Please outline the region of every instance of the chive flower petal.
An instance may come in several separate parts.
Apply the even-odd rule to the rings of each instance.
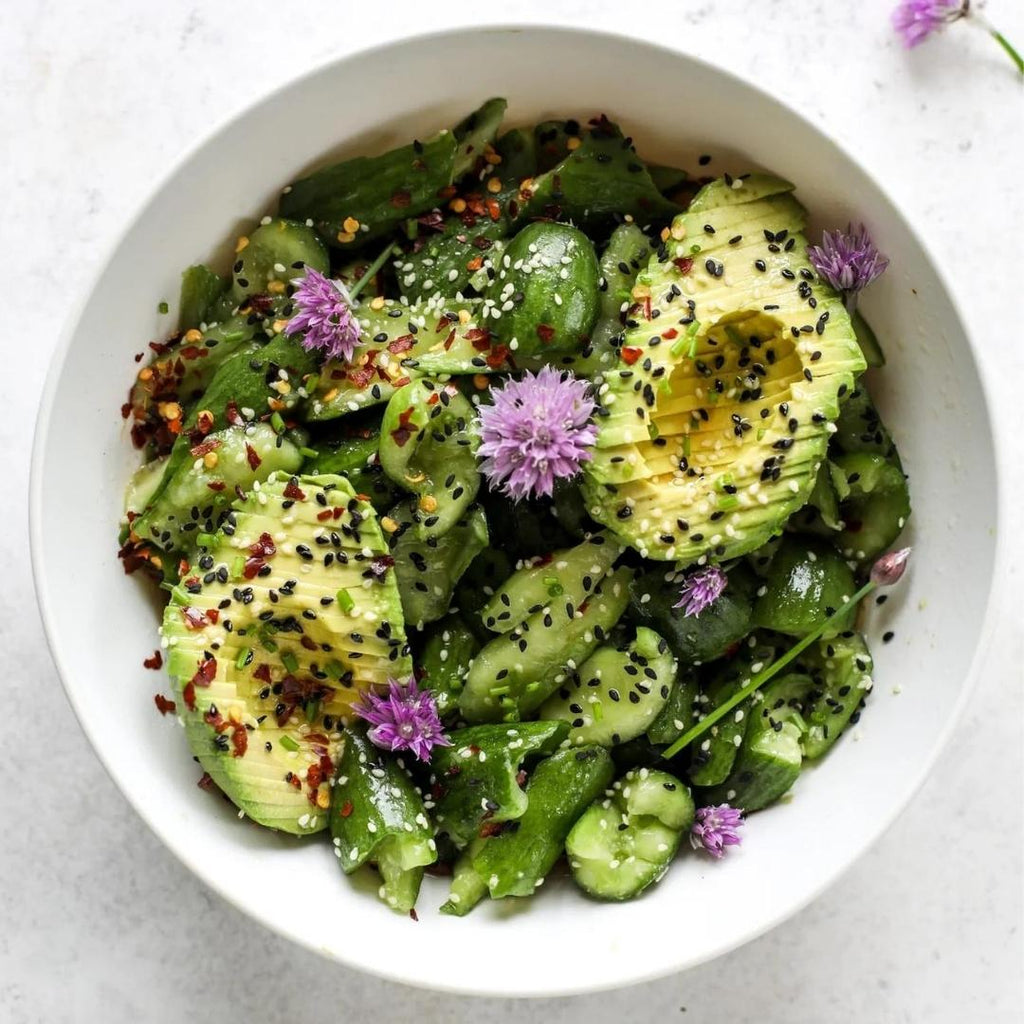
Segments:
[[[360,335],[359,325],[352,311],[350,296],[342,283],[329,279],[314,269],[307,266],[303,277],[299,279],[292,300],[296,311],[283,330],[286,335],[302,334],[301,344],[307,351],[320,350],[324,352],[325,358],[351,360]]]
[[[387,694],[366,691],[352,706],[353,713],[371,725],[367,735],[373,744],[383,749],[394,751],[409,750],[421,761],[428,762],[434,746],[450,746],[451,742],[444,733],[435,701],[430,691],[418,689],[415,679],[411,677],[405,684],[389,677]]]
[[[516,501],[529,496],[552,495],[555,480],[575,477],[583,463],[592,457],[589,448],[596,442],[597,430],[591,420],[596,405],[588,392],[589,382],[545,365],[536,375],[527,370],[520,380],[507,380],[503,387],[490,387],[493,404],[481,406],[479,414],[481,469],[491,484]]]
[[[821,246],[808,246],[808,258],[820,276],[824,280],[848,299],[859,292],[884,272],[890,261],[878,251],[863,224],[856,230],[849,224],[845,233],[840,230],[824,232]]]
[[[690,573],[684,580],[680,590],[680,598],[673,608],[682,608],[685,617],[697,617],[720,597],[727,584],[727,575],[717,566],[711,565]]]
[[[722,858],[727,847],[741,845],[742,839],[738,830],[745,824],[742,810],[731,807],[728,803],[700,807],[696,812],[694,823],[691,828],[690,841],[693,848],[698,850],[703,849],[716,859]]]

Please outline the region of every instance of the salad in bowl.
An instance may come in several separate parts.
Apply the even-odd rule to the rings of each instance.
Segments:
[[[167,667],[171,692],[156,696],[157,709],[180,720],[206,789],[218,790],[254,823],[324,845],[346,874],[375,869],[385,904],[413,916],[424,872],[451,876],[444,913],[462,916],[483,900],[531,896],[561,864],[588,897],[626,901],[650,889],[681,855],[720,857],[741,841],[745,817],[790,796],[804,766],[824,758],[863,709],[873,684],[871,651],[857,624],[863,599],[900,579],[908,553],[896,545],[910,515],[910,492],[897,449],[869,394],[862,373],[885,363],[878,340],[856,309],[856,297],[886,266],[863,229],[836,230],[812,245],[793,183],[763,171],[716,176],[645,161],[621,127],[602,115],[504,128],[505,101],[493,98],[452,128],[386,152],[327,165],[284,187],[275,210],[235,242],[231,265],[185,269],[176,332],[151,344],[121,411],[145,460],[128,487],[119,548],[124,569],[151,577],[165,602],[155,667]]]

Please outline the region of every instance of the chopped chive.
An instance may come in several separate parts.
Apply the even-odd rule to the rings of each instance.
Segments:
[[[338,660],[331,660],[324,666],[324,670],[331,679],[336,681],[340,680],[344,673],[344,667]]]
[[[304,707],[305,714],[308,722],[312,723],[321,713],[321,699],[314,699],[307,702]]]
[[[592,704],[593,719],[597,724],[603,720],[603,704],[599,701]]]
[[[298,661],[293,652],[289,651],[285,651],[281,656],[281,660],[288,672],[293,673],[294,674],[298,669]]]
[[[278,435],[286,431],[286,426],[284,421],[279,412],[274,411],[270,419],[271,426]]]
[[[306,458],[317,458],[319,454],[317,450],[307,447],[300,447],[299,452]]]
[[[197,544],[202,547],[209,548],[216,546],[217,542],[217,538],[215,534],[202,532],[197,535]]]
[[[252,661],[253,650],[249,647],[243,647],[240,651],[236,659],[235,664],[236,669],[241,670]]]
[[[232,561],[232,575],[239,578],[243,573],[245,564],[245,560],[243,556],[239,555]]]
[[[500,687],[495,687],[490,690],[490,695],[493,697],[499,697],[509,693],[510,691],[510,686],[502,686]]]
[[[655,440],[660,434],[657,424],[652,421],[648,425],[648,433],[651,440]]]
[[[723,494],[718,499],[718,508],[721,510],[729,510],[738,507],[739,503],[739,500],[737,496],[733,494]]]
[[[702,246],[698,244],[692,244],[689,249],[690,253],[696,255],[702,251]]]
[[[355,605],[355,601],[347,589],[343,588],[338,590],[336,597],[339,607],[346,613],[350,613]]]
[[[299,743],[289,735],[283,734],[279,741],[281,746],[287,750],[293,752],[299,750]]]
[[[699,320],[695,319],[687,329],[685,337],[689,344],[688,356],[692,358],[695,356],[697,348],[697,334],[701,325]]]
[[[689,434],[685,434],[683,440],[683,455],[687,458],[689,458],[691,453],[691,439]]]
[[[745,342],[742,334],[736,326],[730,324],[726,326],[725,331],[730,340],[735,344],[739,346],[744,346]]]
[[[158,306],[158,312],[161,314],[167,314],[169,311],[169,304],[165,301],[161,301]]]

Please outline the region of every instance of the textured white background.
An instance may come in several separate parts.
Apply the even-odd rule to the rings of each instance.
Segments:
[[[3,336],[6,408],[0,419],[0,682],[6,711],[0,752],[0,1023],[76,1021],[510,1021],[534,1017],[551,1022],[672,1021],[760,1022],[1019,1022],[1022,1018],[1022,680],[1021,543],[1007,549],[997,643],[986,658],[975,699],[930,780],[889,834],[823,898],[769,935],[701,969],[621,992],[533,1004],[452,998],[388,984],[325,963],[261,929],[208,892],[145,831],[96,762],[67,707],[42,637],[29,579],[25,501],[31,428],[49,356],[74,299],[128,216],[184,148],[244,104],[313,63],[404,33],[463,23],[470,5],[430,0],[413,5],[316,0],[209,4],[120,0],[0,0],[0,193],[6,197],[0,232],[7,258]],[[715,61],[789,99],[846,143],[895,196],[945,264],[982,343],[993,386],[997,425],[1018,436],[1024,344],[1013,308],[1019,302],[1024,216],[1024,85],[991,42],[962,24],[908,56],[898,49],[887,24],[889,0],[745,0],[625,4],[603,0],[494,0],[476,21],[549,20],[649,35]],[[1010,528],[1022,526],[1018,438],[1003,451]],[[991,0],[987,13],[1024,46],[1024,7],[1019,0]],[[486,92],[486,83],[456,83],[471,98]],[[388,86],[385,67],[365,95]],[[299,880],[292,896],[316,905]]]

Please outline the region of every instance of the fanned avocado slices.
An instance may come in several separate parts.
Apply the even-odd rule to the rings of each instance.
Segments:
[[[748,553],[780,530],[787,517],[807,501],[839,410],[839,401],[865,366],[849,317],[837,293],[818,279],[806,256],[805,209],[790,195],[793,185],[769,176],[712,181],[696,196],[688,213],[677,216],[662,247],[639,277],[617,368],[607,374],[600,390],[600,431],[593,460],[586,468],[584,492],[590,513],[649,558],[689,564],[706,555],[716,561]]]
[[[298,835],[319,831],[327,827],[331,777],[342,743],[341,729],[358,694],[390,677],[408,678],[412,669],[393,565],[371,504],[357,497],[344,476],[289,476],[275,473],[234,505],[217,534],[203,538],[194,564],[184,575],[164,613],[162,632],[189,742],[200,764],[237,806],[258,823]]]

